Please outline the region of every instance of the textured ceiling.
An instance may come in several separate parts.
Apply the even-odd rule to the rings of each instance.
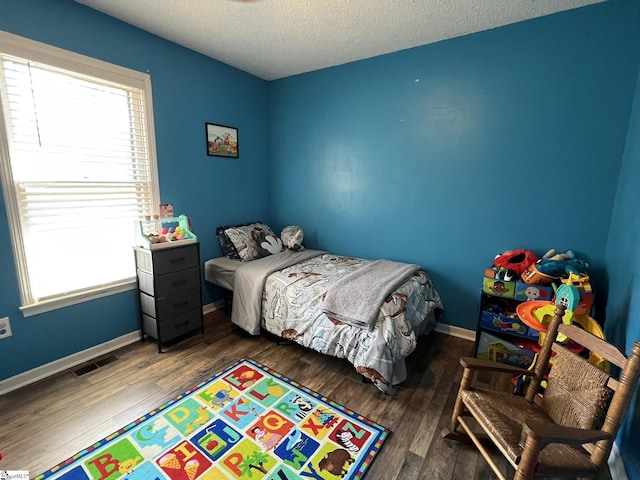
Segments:
[[[599,2],[604,0],[111,0],[76,0],[76,1],[164,38],[267,80],[272,80],[439,41]]]

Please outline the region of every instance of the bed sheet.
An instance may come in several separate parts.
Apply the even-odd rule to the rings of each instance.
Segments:
[[[211,259],[206,261],[204,265],[204,272],[205,280],[228,290],[233,291],[234,278],[236,270],[244,263],[241,260],[231,259],[225,256]]]
[[[325,253],[272,273],[265,280],[262,302],[262,327],[270,332],[325,354],[346,359],[355,366],[357,371],[371,380],[382,391],[388,394],[392,385],[404,378],[393,378],[404,365],[404,359],[416,348],[417,336],[428,333],[435,326],[437,314],[444,308],[439,295],[425,271],[421,269],[386,299],[373,329],[364,328],[348,325],[328,317],[322,310],[323,298],[329,287],[339,279],[372,261]]]

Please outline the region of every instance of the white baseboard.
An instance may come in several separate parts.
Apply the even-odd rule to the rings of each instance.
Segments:
[[[459,327],[447,324],[441,323],[437,323],[434,330],[437,332],[460,338],[467,340],[474,341],[475,343],[475,331],[466,329]]]
[[[223,309],[225,305],[225,300],[219,300],[217,301],[203,306],[203,315],[208,315],[206,314],[211,313],[217,310]]]
[[[140,339],[140,331],[136,330],[104,343],[76,353],[30,370],[4,380],[0,381],[0,396],[7,393],[53,375],[69,369],[103,355],[141,340]]]
[[[90,361],[136,342],[140,340],[140,331],[137,330],[106,342],[35,368],[4,380],[0,380],[0,396],[9,392],[36,382],[40,380]],[[224,300],[212,303],[203,306],[203,314],[207,314],[224,307]]]

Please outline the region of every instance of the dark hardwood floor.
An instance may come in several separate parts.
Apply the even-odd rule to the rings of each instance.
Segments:
[[[136,343],[113,353],[118,359],[78,378],[72,371],[64,372],[0,397],[0,450],[5,455],[0,464],[2,470],[28,470],[34,476],[62,461],[179,394],[242,357],[250,357],[391,429],[391,434],[366,476],[367,480],[456,479],[492,479],[497,478],[473,447],[447,443],[441,439],[440,431],[449,421],[461,373],[458,358],[473,351],[471,342],[435,332],[420,339],[417,349],[407,359],[408,379],[390,395],[384,395],[372,385],[364,382],[347,361],[326,356],[292,344],[279,345],[270,337],[249,337],[233,327],[221,310],[205,316],[205,334],[191,337],[167,348],[160,355],[154,342]]]

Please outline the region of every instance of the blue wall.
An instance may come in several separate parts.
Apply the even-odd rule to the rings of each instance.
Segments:
[[[513,248],[573,250],[590,262],[600,320],[606,316],[607,337],[628,353],[632,341],[640,339],[640,192],[640,87],[637,83],[640,58],[640,4],[632,1],[614,1],[270,83],[270,102],[272,207],[274,223],[300,223],[313,246],[352,255],[386,257],[421,263],[430,271],[443,297],[449,323],[474,330],[482,270],[497,253]],[[640,465],[632,442],[640,436],[640,399],[635,400],[634,409],[617,440],[630,478],[640,478]],[[635,110],[628,128],[635,93]]]
[[[175,212],[188,214],[201,243],[202,260],[221,254],[214,233],[215,226],[247,218],[268,220],[269,191],[264,179],[268,176],[267,82],[138,29],[69,0],[0,0],[0,29],[15,34],[133,69],[151,73],[161,199],[164,203],[173,203]],[[13,336],[0,342],[0,380],[4,379],[121,336],[139,328],[135,295],[133,291],[27,318],[19,312],[20,299],[11,246],[7,235],[2,235],[0,253],[0,316],[10,316]],[[232,125],[239,129],[240,160],[206,156],[204,122]],[[0,228],[6,232],[8,227],[4,199],[0,196]],[[210,303],[220,292],[206,285],[203,302]]]
[[[631,350],[634,341],[640,341],[640,190],[638,186],[640,182],[640,75],[637,83],[633,110],[628,132],[627,142],[611,224],[606,255],[608,269],[609,295],[607,306],[607,321],[605,332],[607,337],[627,353]],[[640,396],[636,393],[629,416],[618,437],[618,443],[624,458],[629,479],[640,478],[640,461],[637,444],[640,433]]]
[[[304,228],[306,244],[334,252],[367,257],[383,257],[418,263],[427,268],[443,296],[447,323],[474,330],[483,271],[498,253],[515,248],[528,248],[543,254],[548,249],[573,250],[589,263],[601,315],[606,297],[605,250],[636,79],[640,53],[639,14],[632,2],[609,2],[269,83],[271,152],[272,216],[277,224],[298,223]]]

